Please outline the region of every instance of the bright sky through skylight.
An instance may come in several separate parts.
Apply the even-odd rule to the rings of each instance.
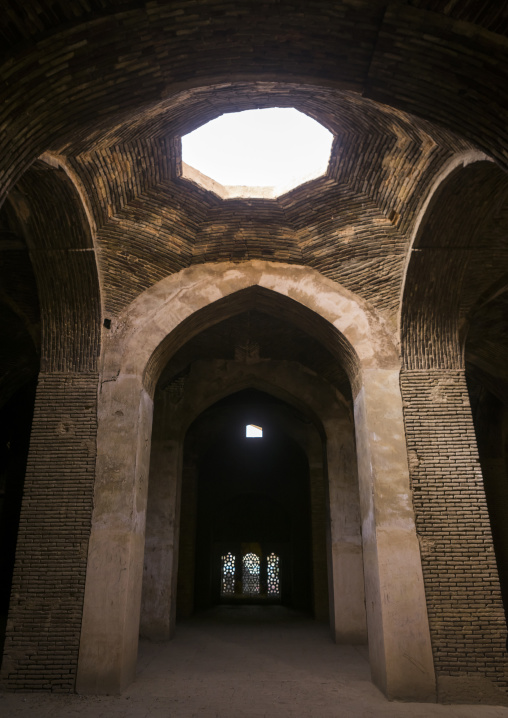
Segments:
[[[255,425],[246,425],[246,437],[249,438],[260,438],[263,436],[263,432],[262,427]]]
[[[328,164],[333,136],[327,129],[308,116],[292,108],[270,108],[225,114],[182,138],[182,155],[183,161],[224,186],[274,187],[278,194],[325,173]]]

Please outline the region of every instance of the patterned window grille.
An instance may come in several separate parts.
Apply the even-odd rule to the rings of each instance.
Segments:
[[[279,558],[276,554],[272,553],[267,557],[267,594],[270,596],[278,596],[280,593],[279,562]]]
[[[248,596],[257,595],[260,593],[260,559],[255,553],[247,553],[243,558],[243,594]]]
[[[221,595],[226,596],[234,595],[235,583],[235,556],[230,552],[223,556],[222,557],[222,572],[221,591]]]

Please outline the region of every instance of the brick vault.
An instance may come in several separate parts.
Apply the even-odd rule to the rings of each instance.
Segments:
[[[100,0],[3,0],[0,18],[0,326],[0,547],[3,685],[13,689],[112,693],[124,690],[135,673],[138,635],[170,640],[179,616],[228,598],[220,593],[220,551],[258,557],[262,571],[272,553],[280,558],[280,600],[328,622],[335,642],[368,644],[373,681],[392,699],[506,702],[508,577],[508,177],[508,16],[505,3],[441,0],[252,2]],[[182,165],[181,137],[226,112],[269,107],[295,108],[321,123],[334,137],[327,173],[275,198],[226,198],[188,178]],[[242,422],[264,425],[263,449],[245,448],[234,427]]]

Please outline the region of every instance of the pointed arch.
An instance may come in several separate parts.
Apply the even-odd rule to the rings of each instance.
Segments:
[[[242,263],[223,263],[194,266],[160,282],[137,298],[113,325],[104,346],[104,373],[100,394],[97,473],[92,534],[90,542],[77,689],[86,692],[119,691],[130,682],[135,669],[142,582],[147,492],[153,407],[153,387],[169,356],[187,339],[215,322],[249,306],[249,302],[270,300],[268,309],[275,309],[326,344],[344,366],[353,386],[364,558],[369,575],[366,585],[370,655],[374,681],[391,697],[405,698],[433,696],[434,680],[419,553],[410,498],[399,385],[399,357],[390,329],[368,305],[346,289],[306,267],[254,260]],[[97,646],[103,644],[108,635],[108,651],[99,661]],[[387,600],[395,575],[398,589],[395,600]],[[401,613],[411,611],[411,616],[401,621]],[[398,660],[405,662],[404,675],[400,671]],[[412,627],[417,620],[419,627],[417,637]],[[395,561],[392,549],[397,546]]]
[[[416,233],[408,262],[402,301],[400,326],[403,367],[400,380],[417,531],[422,545],[422,559],[439,691],[444,684],[451,695],[461,696],[461,681],[444,656],[450,644],[468,672],[477,671],[487,692],[506,682],[505,640],[506,626],[495,554],[503,555],[492,541],[491,520],[505,524],[503,487],[499,482],[499,471],[489,472],[492,461],[481,467],[478,440],[478,423],[473,420],[466,376],[465,345],[472,326],[478,355],[499,353],[500,346],[489,348],[485,330],[501,307],[474,309],[481,297],[487,298],[491,287],[500,288],[507,273],[506,235],[508,228],[508,179],[499,167],[478,153],[468,161],[452,163],[427,203]],[[465,640],[462,631],[468,620],[476,648],[472,655],[470,639]],[[467,609],[459,598],[463,590],[476,598]],[[487,656],[495,656],[495,673],[486,671]],[[464,565],[475,567],[462,572]]]
[[[41,310],[42,332],[41,371],[96,371],[101,341],[101,309],[100,286],[94,243],[94,229],[93,220],[73,179],[62,165],[44,155],[29,168],[10,195],[11,202],[15,209],[26,239],[36,279]]]
[[[506,273],[505,234],[500,231],[499,225],[508,201],[508,181],[505,173],[484,155],[476,153],[454,159],[443,173],[423,209],[408,257],[401,305],[400,326],[402,355],[404,369],[460,369],[464,367],[462,323],[468,310],[497,275]]]
[[[398,352],[389,328],[381,317],[362,299],[309,267],[256,260],[239,263],[217,263],[194,266],[166,278],[139,296],[113,324],[111,333],[108,337],[104,361],[106,378],[124,373],[143,377],[143,383],[149,394],[153,394],[156,381],[168,359],[182,343],[210,325],[256,306],[268,311],[276,311],[285,319],[298,323],[303,329],[323,342],[343,363],[353,386],[357,385],[360,369],[398,367]]]
[[[15,211],[34,271],[41,316],[41,363],[37,386],[17,544],[2,670],[8,684],[16,687],[19,673],[28,684],[40,685],[40,675],[50,676],[45,685],[72,690],[75,682],[86,571],[86,549],[90,532],[96,459],[98,362],[101,344],[101,301],[93,232],[79,192],[72,179],[62,166],[39,159],[27,170],[9,196],[9,204]],[[57,630],[67,645],[68,654],[57,659],[51,647],[51,638]],[[34,626],[33,615],[41,617]]]

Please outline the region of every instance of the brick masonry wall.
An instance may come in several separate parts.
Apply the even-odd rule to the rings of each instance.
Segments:
[[[401,375],[401,388],[403,400],[411,482],[421,554],[434,658],[437,675],[461,677],[469,674],[482,675],[500,686],[506,686],[506,627],[474,429],[464,373],[459,370],[406,370]]]
[[[63,170],[57,170],[37,161],[25,175],[13,196],[19,218],[24,217],[23,227],[37,284],[41,315],[42,334],[41,367],[44,372],[81,372],[95,369],[101,341],[100,318],[101,303],[95,251],[90,227],[80,198],[75,187]]]
[[[412,248],[405,283],[401,322],[402,353],[405,367],[409,369],[444,368],[451,369],[464,367],[464,333],[472,319],[471,311],[477,301],[482,306],[496,284],[504,287],[508,262],[508,249],[506,241],[508,187],[506,174],[490,162],[478,162],[450,173],[435,195]],[[490,354],[488,362],[503,354],[497,346]],[[485,350],[487,334],[483,322],[481,342]]]
[[[65,578],[53,574],[49,564],[71,571],[58,553],[66,537],[78,535],[70,496],[94,462],[72,432],[57,434],[58,417],[69,414],[83,433],[89,409],[78,415],[88,378],[74,374],[95,366],[100,341],[98,283],[90,236],[77,230],[86,225],[84,213],[64,175],[33,163],[44,151],[59,155],[74,169],[97,226],[96,243],[106,317],[118,315],[141,291],[193,262],[256,257],[306,263],[360,295],[393,320],[398,310],[406,252],[416,217],[436,174],[450,155],[474,143],[508,166],[508,89],[505,39],[492,33],[507,31],[504,7],[474,0],[411,0],[407,3],[373,3],[366,0],[261,3],[200,0],[179,3],[103,0],[91,3],[80,0],[6,0],[1,16],[0,194],[16,185],[22,201],[17,209],[28,231],[43,317],[43,369],[64,374],[41,376],[21,536],[27,548],[25,563],[18,565],[13,613],[27,629],[23,638],[11,629],[6,660],[19,667],[19,686],[40,685],[43,665],[60,676],[43,684],[53,689],[73,684],[50,659],[49,640],[79,615]],[[219,113],[264,104],[295,104],[326,124],[337,134],[329,177],[314,184],[315,194],[303,188],[280,200],[273,214],[256,224],[249,203],[235,203],[234,213],[177,175],[178,136]],[[443,215],[448,216],[461,246],[471,222],[463,177],[459,177],[457,212],[447,200],[430,231],[439,246],[421,245],[434,259],[411,260],[416,271],[405,281],[414,293],[403,301],[415,309],[404,327],[413,351],[409,368],[430,377],[426,368],[460,366],[459,306],[452,305],[461,281],[473,289],[464,301],[466,307],[495,280],[490,269],[505,273],[497,252],[492,252],[494,225],[504,246],[506,222],[493,206],[491,186],[484,185],[485,202],[474,205],[477,224],[489,217],[484,254],[476,256],[471,266],[481,267],[472,283],[460,257],[446,265],[442,257]],[[474,553],[475,539],[462,541],[463,518],[472,534],[488,524],[472,521],[461,499],[461,520],[441,516],[443,496],[456,514],[452,488],[470,485],[479,474],[473,434],[465,455],[462,442],[470,440],[471,420],[453,412],[464,406],[452,391],[445,404],[422,392],[419,386],[407,409],[408,435],[426,460],[414,470],[429,498],[419,505],[418,524],[452,541],[458,567],[462,542],[470,554],[464,561],[484,566]],[[437,551],[425,562],[429,596],[451,591],[444,553]],[[333,349],[334,336],[309,316],[301,318],[301,327]],[[63,585],[62,601],[70,600],[69,623],[55,615]],[[447,610],[444,597],[433,615],[434,637]],[[458,661],[475,655],[463,635]],[[475,651],[481,652],[485,634],[474,628]],[[208,326],[211,317],[205,311],[192,326]],[[166,360],[183,335],[163,347]],[[29,556],[30,545],[41,551],[41,563]],[[450,632],[446,650],[453,656],[454,627]],[[280,314],[289,321],[294,311],[285,305]],[[481,584],[484,618],[490,609]],[[434,466],[441,486],[433,494]],[[439,455],[430,453],[427,429]],[[337,353],[353,364],[344,346]],[[47,603],[38,588],[48,586]],[[29,598],[21,606],[21,587]],[[443,573],[442,593],[435,582]]]
[[[139,125],[138,133],[149,133],[143,141],[125,140],[125,126],[119,136],[106,134],[92,151],[77,144],[67,157],[92,200],[93,212],[98,229],[97,242],[107,316],[117,314],[139,293],[165,276],[193,263],[257,258],[310,265],[373,303],[381,311],[395,313],[398,303],[409,234],[431,179],[454,151],[463,151],[468,145],[442,130],[404,119],[400,113],[363,101],[328,90],[276,85],[270,89],[239,82],[229,87],[198,88],[174,97],[170,105]],[[337,135],[327,176],[306,184],[275,200],[223,200],[180,175],[180,136],[219,113],[244,110],[259,105],[294,105],[319,120]]]
[[[9,689],[32,690],[73,691],[78,655],[95,471],[97,420],[97,374],[43,374],[39,377],[18,538],[16,558],[2,670],[2,681]]]

